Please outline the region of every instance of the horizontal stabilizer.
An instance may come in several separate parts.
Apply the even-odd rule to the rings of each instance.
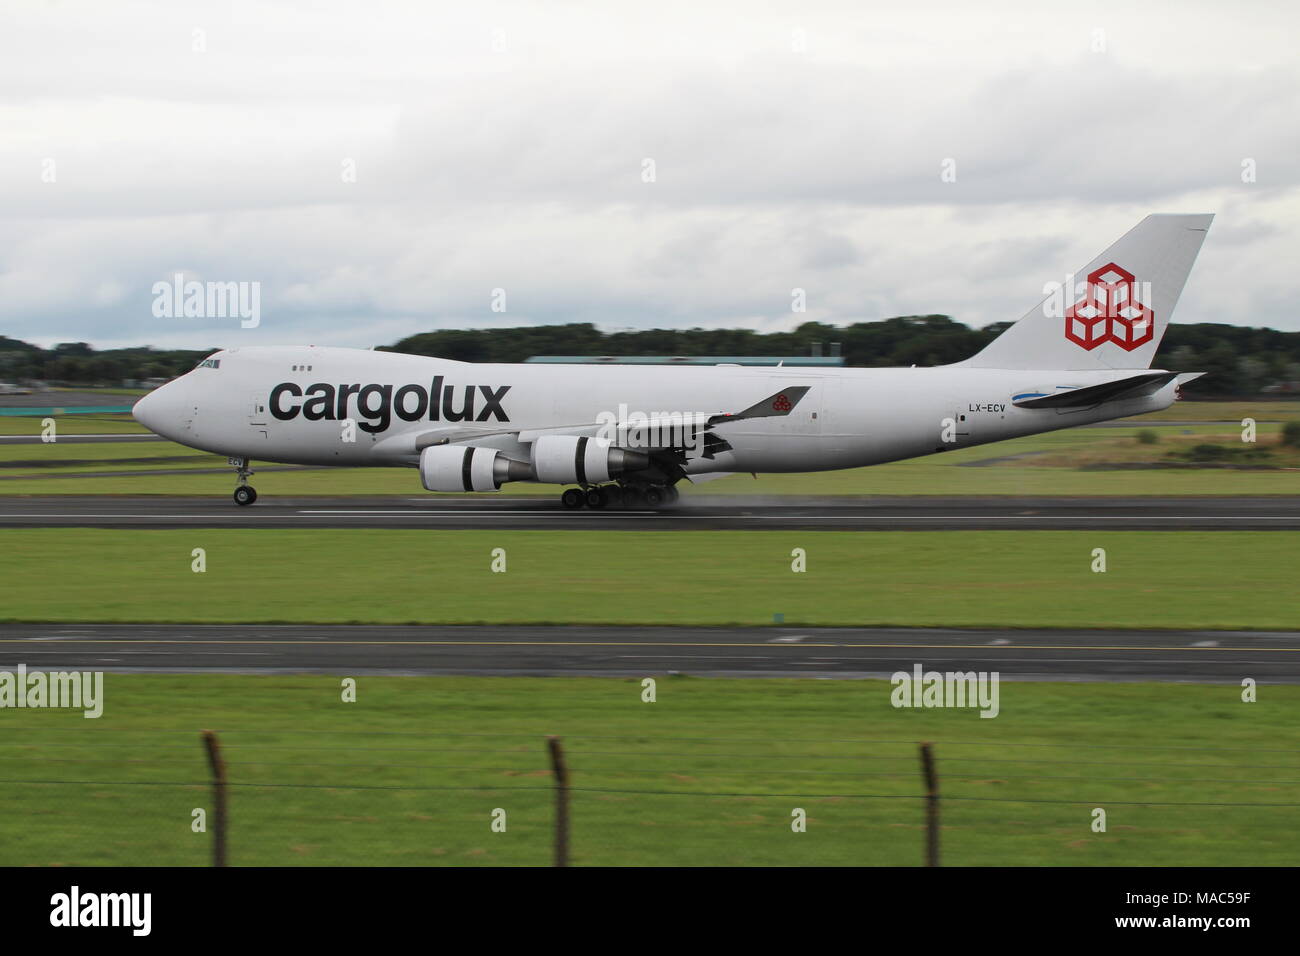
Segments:
[[[1103,402],[1152,394],[1186,373],[1156,371],[1143,373],[1096,385],[1070,389],[1050,394],[1033,393],[1013,396],[1012,405],[1023,408],[1089,407]]]

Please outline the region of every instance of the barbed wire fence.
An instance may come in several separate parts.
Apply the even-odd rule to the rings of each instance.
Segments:
[[[1014,862],[1017,853],[1064,848],[1090,849],[1106,833],[1154,832],[1192,848],[1204,833],[1226,828],[1245,835],[1225,857],[1195,860],[1213,865],[1248,862],[1242,853],[1273,852],[1278,832],[1293,832],[1300,787],[1300,751],[1168,745],[1077,745],[1067,758],[1038,751],[1059,743],[628,735],[549,736],[511,733],[328,732],[289,728],[194,732],[106,728],[90,742],[73,730],[27,728],[0,741],[0,864],[228,865],[633,864],[918,864],[961,863]],[[1130,863],[1163,862],[1141,848]],[[1111,818],[1096,829],[1097,811]]]

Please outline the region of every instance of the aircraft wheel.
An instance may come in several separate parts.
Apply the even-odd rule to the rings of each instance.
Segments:
[[[623,490],[617,485],[605,485],[601,489],[605,494],[607,505],[613,507],[619,507],[623,502]]]
[[[561,496],[562,505],[567,509],[576,509],[580,508],[584,505],[586,500],[585,496],[581,490],[577,488],[569,488],[564,491]]]
[[[666,500],[668,504],[675,504],[680,497],[680,493],[675,486],[669,486],[665,489],[666,493]]]
[[[586,506],[592,509],[603,509],[609,501],[604,488],[596,487],[588,490],[586,494]]]
[[[664,492],[659,488],[651,486],[645,489],[643,493],[643,501],[646,507],[653,509],[661,506],[664,502]]]
[[[257,500],[257,494],[254,488],[248,485],[240,485],[235,490],[232,497],[237,505],[244,506],[252,505]]]
[[[641,498],[639,490],[632,486],[627,486],[621,489],[621,501],[624,508],[635,508],[639,506],[641,502]]]

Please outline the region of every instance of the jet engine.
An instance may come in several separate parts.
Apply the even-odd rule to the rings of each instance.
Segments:
[[[533,471],[528,464],[505,457],[499,450],[480,446],[441,445],[423,448],[420,457],[420,473],[423,486],[429,491],[444,492],[460,492],[464,491],[487,492],[498,490],[503,482],[530,479]]]
[[[613,476],[649,467],[650,459],[646,453],[611,447],[611,442],[604,438],[561,435],[539,437],[532,444],[532,465],[536,480],[543,483],[594,485],[609,481]]]

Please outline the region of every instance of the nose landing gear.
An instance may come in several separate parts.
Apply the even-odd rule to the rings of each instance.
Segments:
[[[244,506],[252,505],[257,499],[257,493],[253,487],[247,483],[248,477],[254,473],[249,466],[250,462],[247,458],[229,458],[229,463],[237,468],[238,483],[233,495],[233,499],[237,505]]]

